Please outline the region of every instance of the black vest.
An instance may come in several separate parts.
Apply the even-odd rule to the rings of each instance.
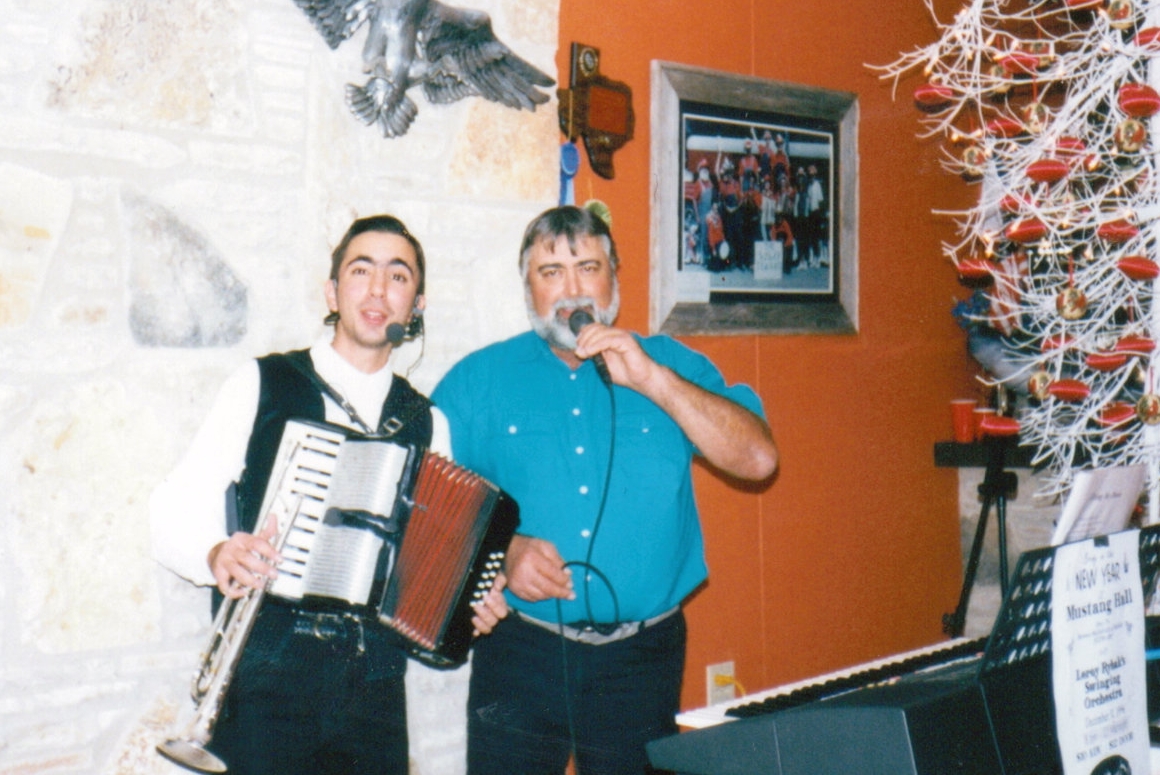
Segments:
[[[308,349],[272,354],[258,359],[260,374],[260,395],[258,408],[246,454],[245,467],[236,488],[237,524],[228,526],[231,533],[236,529],[253,532],[286,422],[289,418],[325,422],[325,410],[320,386],[324,384],[314,371]],[[426,448],[431,444],[432,432],[431,401],[417,391],[402,377],[395,375],[382,410],[380,428],[388,427],[397,429],[390,436],[394,441]]]

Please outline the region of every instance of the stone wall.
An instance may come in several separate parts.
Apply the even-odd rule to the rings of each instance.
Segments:
[[[405,137],[387,140],[354,118],[343,102],[344,84],[363,81],[360,57],[365,31],[331,51],[292,0],[21,0],[0,4],[0,509],[0,773],[162,773],[178,770],[153,752],[156,739],[189,710],[188,681],[208,631],[208,596],[155,565],[148,553],[147,496],[184,450],[224,377],[248,357],[308,344],[321,333],[329,250],[354,217],[387,211],[400,216],[424,244],[429,261],[427,340],[400,348],[395,367],[425,391],[465,352],[527,327],[515,256],[523,225],[556,197],[558,135],[554,101],[532,113],[473,99],[438,107],[413,94],[420,114]],[[466,670],[440,674],[416,666],[410,671],[414,773],[461,772]],[[469,6],[490,13],[501,40],[555,78],[557,0],[478,0]]]

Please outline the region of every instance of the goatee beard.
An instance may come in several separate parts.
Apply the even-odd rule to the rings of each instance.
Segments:
[[[605,325],[612,325],[617,317],[620,303],[618,286],[614,286],[611,301],[606,308],[600,309],[592,297],[578,297],[564,298],[557,300],[547,315],[542,317],[536,313],[529,289],[525,289],[529,319],[533,330],[553,348],[569,351],[575,350],[577,346],[577,337],[569,328],[568,319],[574,309],[584,308],[592,312],[595,322]]]

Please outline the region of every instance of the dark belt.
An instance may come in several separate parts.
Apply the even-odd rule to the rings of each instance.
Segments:
[[[353,637],[357,637],[357,646],[359,653],[366,653],[366,643],[363,617],[359,613],[343,611],[323,611],[306,609],[272,596],[266,600],[291,617],[291,624],[294,635],[311,637],[324,642]]]

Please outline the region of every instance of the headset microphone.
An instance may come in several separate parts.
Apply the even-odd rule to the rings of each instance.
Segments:
[[[403,342],[406,334],[406,330],[404,326],[396,322],[392,322],[387,326],[386,331],[387,341],[393,346],[397,346]]]

